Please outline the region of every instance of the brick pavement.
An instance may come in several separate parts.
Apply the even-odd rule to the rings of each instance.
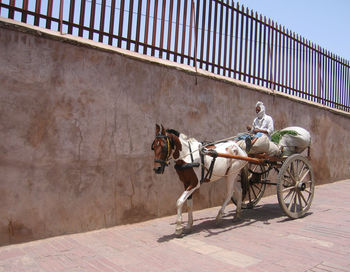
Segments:
[[[176,238],[174,234],[175,224],[175,216],[167,217],[136,224],[121,226],[85,233],[61,236],[22,244],[0,247],[0,272],[7,271],[74,272],[111,271],[143,272],[212,271],[252,271],[256,272],[270,271],[344,272],[350,270],[350,179],[316,187],[314,199],[310,211],[306,217],[290,221],[283,213],[278,204],[277,196],[265,197],[255,209],[243,211],[243,221],[232,223],[232,217],[234,206],[229,204],[225,217],[220,225],[216,225],[215,218],[219,207],[194,212],[195,221],[192,232],[181,238]]]

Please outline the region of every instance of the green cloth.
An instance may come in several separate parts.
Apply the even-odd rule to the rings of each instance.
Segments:
[[[284,131],[278,130],[280,131],[276,131],[272,134],[271,139],[271,141],[277,144],[279,144],[279,143],[283,136],[287,134],[295,136],[299,135],[298,134],[296,131],[292,130],[282,130]]]

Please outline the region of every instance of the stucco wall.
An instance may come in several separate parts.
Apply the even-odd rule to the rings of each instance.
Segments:
[[[154,137],[155,123],[160,123],[169,128],[173,128],[200,140],[215,140],[234,135],[243,130],[254,118],[255,101],[261,100],[265,103],[268,113],[274,117],[276,129],[296,124],[308,129],[313,136],[312,163],[318,184],[350,177],[349,137],[350,125],[349,115],[323,108],[246,84],[212,75],[202,71],[195,73],[192,68],[130,53],[118,49],[73,37],[22,25],[2,18],[0,25],[0,245],[68,233],[79,232],[149,219],[175,213],[175,203],[183,188],[172,167],[167,168],[164,175],[158,176],[152,173],[153,157],[150,147]],[[225,185],[221,182],[203,186],[194,198],[195,209],[220,205],[224,195]]]

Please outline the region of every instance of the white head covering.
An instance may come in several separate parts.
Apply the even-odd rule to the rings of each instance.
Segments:
[[[260,107],[260,111],[257,113],[258,119],[262,119],[265,115],[265,107],[263,103],[264,102],[258,101],[256,105],[257,108],[259,106]]]

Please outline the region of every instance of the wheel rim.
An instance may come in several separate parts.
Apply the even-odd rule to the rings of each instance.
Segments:
[[[278,199],[281,206],[284,211],[289,217],[294,218],[298,218],[304,215],[309,209],[313,198],[314,188],[313,176],[312,169],[310,164],[305,158],[300,155],[296,155],[288,158],[285,162],[282,167],[279,175],[278,192]]]

